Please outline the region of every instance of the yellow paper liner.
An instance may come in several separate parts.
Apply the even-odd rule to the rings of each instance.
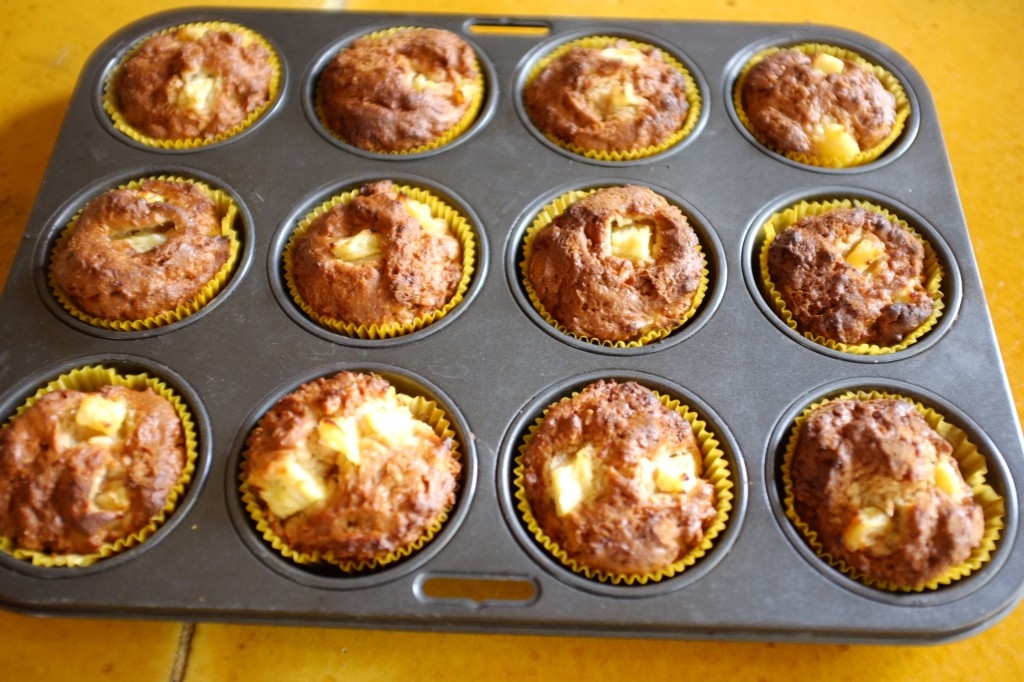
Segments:
[[[145,180],[154,180],[189,183],[201,188],[215,203],[217,213],[220,217],[222,235],[229,239],[228,258],[213,278],[203,286],[192,300],[173,309],[139,320],[112,320],[95,317],[81,310],[60,289],[54,278],[52,268],[57,254],[64,250],[73,234],[84,207],[78,211],[59,236],[51,253],[48,280],[52,293],[65,310],[76,318],[93,326],[116,331],[141,331],[165,326],[182,320],[203,308],[219,293],[235,269],[240,249],[240,238],[235,224],[238,217],[238,206],[225,191],[212,188],[202,182],[190,178],[160,175],[142,178],[120,185],[115,189],[138,189]]]
[[[643,585],[675,576],[694,564],[711,549],[717,536],[725,529],[732,508],[733,484],[729,463],[714,433],[707,428],[707,423],[694,411],[680,401],[655,391],[659,400],[665,407],[678,413],[690,424],[703,458],[702,478],[712,484],[715,494],[716,517],[705,531],[701,542],[683,557],[657,572],[642,574],[614,574],[593,568],[575,559],[539,527],[525,494],[523,457],[547,415],[550,406],[531,424],[518,449],[519,454],[513,459],[513,492],[517,508],[531,535],[553,556],[563,565],[586,578],[616,585]],[[579,395],[578,391],[558,402],[567,401]]]
[[[173,512],[190,484],[195,471],[198,454],[198,442],[194,420],[188,407],[182,398],[161,380],[143,373],[135,374],[122,374],[113,369],[98,365],[92,365],[72,370],[61,375],[38,390],[22,404],[2,427],[7,427],[45,395],[56,390],[76,390],[88,392],[96,391],[107,385],[119,385],[138,391],[150,389],[170,402],[181,420],[185,441],[186,461],[182,474],[177,484],[171,489],[163,509],[141,529],[112,543],[105,544],[92,554],[56,554],[19,548],[13,538],[0,537],[0,550],[18,559],[28,561],[37,566],[50,567],[85,567],[139,545],[159,529]]]
[[[353,189],[336,196],[320,205],[301,220],[286,244],[283,255],[284,276],[291,297],[305,314],[322,326],[350,337],[364,339],[385,339],[412,333],[442,319],[463,300],[475,270],[476,246],[476,236],[471,225],[459,212],[425,189],[407,185],[396,185],[398,193],[428,206],[433,217],[443,220],[462,245],[462,276],[452,297],[439,309],[404,323],[362,325],[350,323],[317,313],[302,298],[295,284],[293,273],[293,250],[314,220],[336,206],[348,203],[360,194],[360,189]]]
[[[871,587],[890,592],[920,592],[937,589],[969,575],[989,561],[999,539],[1004,523],[1005,508],[1003,498],[985,482],[987,464],[984,457],[961,429],[946,421],[945,417],[932,408],[904,396],[878,391],[851,390],[838,396],[818,401],[807,407],[795,420],[785,452],[781,468],[784,487],[784,503],[786,514],[815,552],[830,565],[850,577]],[[867,576],[827,552],[817,538],[817,533],[800,519],[795,509],[791,465],[800,431],[811,412],[833,401],[852,400],[898,399],[910,403],[919,411],[931,428],[953,446],[953,455],[965,481],[972,489],[975,502],[982,508],[985,526],[981,541],[964,563],[950,568],[934,579],[918,586],[899,585]]]
[[[475,122],[483,104],[485,92],[485,83],[482,68],[479,59],[475,57],[477,94],[460,120],[453,126],[432,141],[407,150],[363,149],[372,153],[397,156],[422,153],[445,146],[463,134]],[[314,107],[317,117],[325,131],[341,142],[357,147],[330,127],[323,112],[320,88],[318,84],[315,95]],[[362,37],[368,39],[378,39],[394,35],[403,31],[423,30],[424,27],[412,26],[400,26],[372,32]]]
[[[345,574],[355,574],[380,569],[412,555],[428,544],[441,530],[449,517],[452,507],[445,509],[435,522],[424,530],[421,536],[414,542],[394,550],[379,558],[355,561],[336,556],[331,552],[300,552],[288,546],[287,542],[273,531],[256,494],[249,486],[243,471],[239,476],[239,488],[243,505],[256,525],[257,532],[281,555],[300,565],[313,566],[332,565]],[[460,462],[462,458],[459,441],[445,412],[433,401],[421,396],[411,396],[396,392],[393,387],[389,390],[397,397],[400,403],[408,408],[417,419],[428,424],[439,437],[450,439],[453,457]],[[455,492],[459,489],[457,480]]]
[[[633,339],[625,341],[613,341],[576,333],[565,327],[548,312],[539,299],[528,275],[528,265],[532,256],[533,242],[538,233],[563,213],[573,203],[599,190],[591,189],[571,191],[557,198],[545,206],[526,230],[523,243],[523,259],[520,263],[521,281],[530,302],[545,321],[562,333],[583,342],[615,348],[630,348],[643,346],[662,339],[683,326],[696,312],[705,297],[709,284],[709,272],[699,239],[697,245],[703,265],[699,285],[689,309],[676,324],[668,327],[652,329]]]
[[[945,306],[942,287],[944,272],[936,254],[930,244],[905,221],[882,207],[860,200],[841,199],[823,202],[800,202],[780,212],[773,214],[762,226],[764,239],[759,256],[761,276],[769,300],[780,317],[790,328],[816,343],[838,351],[859,355],[884,355],[903,350],[912,345],[934,327],[942,315]],[[770,246],[781,232],[806,216],[823,214],[835,209],[847,209],[855,207],[881,214],[888,220],[905,228],[921,242],[924,248],[924,286],[933,299],[932,313],[919,327],[905,337],[900,343],[890,346],[880,346],[876,344],[846,344],[811,333],[801,331],[791,312],[769,276],[768,263],[768,254]]]
[[[586,148],[541,131],[547,139],[557,146],[587,158],[604,161],[630,161],[649,157],[667,150],[680,142],[693,132],[702,111],[702,100],[695,80],[686,67],[678,60],[666,51],[649,44],[620,37],[595,35],[581,38],[563,44],[538,60],[525,81],[524,88],[530,84],[548,65],[575,47],[602,49],[609,46],[620,40],[624,40],[632,46],[641,50],[654,49],[664,61],[678,71],[685,81],[685,96],[689,104],[689,109],[681,127],[661,143],[637,149],[617,150],[595,150]]]
[[[102,104],[116,129],[131,139],[142,144],[160,149],[181,150],[199,148],[221,142],[244,131],[265,114],[275,102],[279,93],[282,74],[280,58],[276,51],[263,36],[239,24],[220,21],[211,21],[176,25],[146,36],[137,42],[123,57],[117,68],[111,70],[104,85]],[[168,139],[149,136],[136,129],[123,118],[117,96],[117,88],[122,64],[132,57],[147,40],[157,35],[174,33],[183,28],[203,28],[240,34],[265,48],[269,56],[268,60],[272,70],[266,101],[247,115],[244,120],[227,131],[214,136],[182,139]]]
[[[871,63],[854,51],[826,44],[807,43],[783,47],[772,47],[757,53],[747,62],[736,81],[733,93],[733,103],[737,116],[747,131],[764,146],[796,162],[817,167],[836,168],[856,167],[874,161],[898,139],[910,114],[910,102],[900,81],[892,74],[880,66]],[[871,71],[895,98],[895,118],[891,129],[886,137],[878,144],[851,157],[819,157],[799,152],[790,152],[774,149],[770,143],[758,135],[746,114],[742,102],[742,92],[745,79],[751,69],[769,55],[782,50],[794,50],[806,54],[823,53],[842,59],[847,59]]]

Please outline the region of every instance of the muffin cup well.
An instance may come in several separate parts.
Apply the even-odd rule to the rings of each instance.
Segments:
[[[802,201],[782,211],[772,214],[761,227],[764,237],[759,255],[760,277],[770,304],[787,326],[815,343],[837,351],[860,355],[884,355],[903,350],[912,345],[934,327],[945,309],[942,286],[944,271],[932,246],[905,221],[882,207],[862,200],[838,199],[837,200],[812,202]],[[892,346],[881,346],[874,344],[846,344],[811,333],[802,331],[770,278],[768,268],[768,252],[773,242],[781,232],[804,217],[824,214],[832,210],[855,207],[881,214],[888,220],[905,228],[921,242],[925,250],[924,269],[925,288],[933,298],[933,312],[919,327],[909,334],[899,343]]]
[[[756,53],[743,67],[734,85],[733,93],[733,105],[738,119],[746,130],[765,147],[798,163],[825,168],[844,168],[860,166],[876,160],[899,138],[911,113],[910,101],[903,86],[895,76],[880,66],[873,64],[854,51],[836,46],[816,43],[803,43],[782,47],[772,47]],[[847,59],[871,71],[895,98],[896,116],[889,134],[878,144],[849,158],[819,157],[809,154],[776,150],[766,141],[760,138],[754,130],[742,104],[742,93],[744,81],[750,70],[768,56],[783,50],[794,50],[806,54],[823,53],[842,59]]]
[[[325,328],[353,338],[366,339],[386,339],[400,336],[414,332],[442,319],[464,299],[476,268],[477,241],[475,232],[469,221],[457,210],[427,190],[420,187],[403,184],[395,187],[398,193],[428,206],[433,217],[444,221],[453,235],[460,241],[462,253],[462,275],[453,296],[439,309],[404,323],[361,325],[318,314],[302,298],[295,284],[293,273],[293,254],[294,248],[314,220],[336,206],[347,204],[360,194],[360,188],[353,189],[336,196],[318,206],[301,220],[285,244],[282,256],[285,284],[294,303],[310,318]]]
[[[238,262],[241,245],[236,223],[239,213],[239,207],[228,193],[191,178],[162,175],[138,179],[121,185],[113,189],[138,189],[144,180],[155,180],[190,183],[198,187],[214,201],[221,226],[221,234],[229,239],[228,258],[214,277],[204,285],[192,300],[171,310],[138,320],[113,320],[94,317],[79,309],[60,289],[53,277],[52,266],[56,255],[65,248],[73,233],[84,207],[78,211],[58,237],[50,255],[50,270],[47,278],[51,292],[63,308],[74,317],[92,326],[115,331],[138,331],[152,329],[175,323],[197,312],[210,302],[222,289],[234,271]]]
[[[276,102],[280,91],[283,69],[278,53],[263,36],[248,28],[231,22],[211,21],[176,25],[146,36],[138,41],[109,73],[104,84],[102,99],[103,108],[110,117],[114,128],[134,141],[146,146],[169,150],[185,150],[203,147],[221,142],[243,132],[259,120]],[[183,139],[164,139],[146,135],[132,126],[124,119],[117,97],[117,88],[122,64],[134,55],[148,39],[154,36],[172,33],[184,28],[210,29],[241,34],[243,38],[258,43],[267,50],[272,71],[266,101],[247,115],[244,120],[227,131],[214,136]]]
[[[684,325],[696,312],[704,298],[709,286],[709,272],[706,258],[699,242],[697,247],[700,252],[703,265],[699,284],[689,309],[678,323],[669,327],[650,330],[636,338],[626,341],[612,341],[575,333],[569,330],[551,315],[540,301],[528,275],[528,266],[532,253],[534,239],[538,233],[563,213],[575,202],[599,190],[597,189],[569,191],[545,205],[527,228],[523,238],[523,259],[519,264],[522,277],[521,282],[528,299],[543,320],[564,334],[583,342],[615,348],[635,348],[663,339]]]
[[[243,470],[239,475],[239,489],[243,506],[255,524],[256,532],[284,557],[300,565],[312,567],[328,565],[336,568],[345,574],[360,574],[387,567],[414,554],[428,544],[441,531],[448,519],[453,507],[446,508],[436,522],[424,530],[421,536],[413,542],[377,558],[355,561],[336,556],[331,552],[300,552],[290,547],[287,542],[273,531],[265,515],[256,493],[250,488]],[[460,463],[463,459],[460,442],[445,411],[434,401],[422,396],[412,396],[397,392],[393,386],[390,391],[394,392],[400,403],[409,409],[416,418],[430,426],[439,437],[450,439],[453,457]],[[461,486],[461,473],[455,488],[456,496]],[[246,458],[243,452],[242,461]]]
[[[713,485],[715,496],[716,518],[706,530],[700,543],[682,558],[659,571],[645,574],[613,574],[592,568],[576,560],[539,528],[526,497],[524,482],[525,471],[523,457],[544,420],[550,406],[530,425],[518,448],[518,453],[512,461],[512,492],[516,507],[531,536],[557,561],[575,573],[600,582],[626,586],[643,585],[673,577],[694,564],[713,547],[716,537],[726,528],[733,506],[733,477],[728,460],[715,434],[709,430],[707,422],[688,406],[669,396],[655,391],[660,402],[667,408],[676,412],[690,424],[702,455],[703,471],[702,477]],[[564,397],[562,401],[570,400],[580,393],[575,390],[570,396]]]
[[[434,150],[449,144],[468,130],[480,114],[485,98],[485,85],[484,70],[479,57],[474,52],[474,61],[477,72],[476,82],[477,86],[477,93],[464,115],[457,123],[430,142],[405,150],[367,149],[362,150],[378,154],[393,156],[418,154]],[[323,111],[320,88],[317,83],[314,96],[313,109],[323,130],[342,143],[356,147],[332,129],[328,124]],[[385,38],[403,31],[414,31],[423,30],[422,26],[398,26],[372,32],[361,37],[370,40]]]
[[[1005,506],[1003,498],[986,482],[987,466],[986,460],[964,431],[947,421],[944,416],[930,407],[902,395],[879,391],[857,390],[815,402],[809,406],[795,419],[780,467],[783,483],[783,503],[786,515],[818,556],[847,576],[871,587],[890,592],[920,592],[948,585],[978,570],[991,559],[1004,526]],[[953,567],[923,585],[914,587],[874,579],[864,575],[841,560],[830,555],[818,540],[816,532],[800,519],[795,509],[791,464],[800,432],[811,412],[833,401],[850,400],[898,399],[911,403],[921,414],[930,427],[952,445],[954,457],[965,481],[972,489],[975,502],[982,507],[985,529],[981,541],[963,564]]]
[[[575,47],[592,48],[605,48],[622,39],[639,49],[655,49],[666,62],[680,73],[686,84],[685,96],[690,106],[682,126],[665,140],[659,144],[638,149],[605,151],[589,149],[538,130],[550,142],[563,149],[590,159],[615,162],[640,160],[664,152],[682,141],[694,131],[702,111],[702,101],[699,88],[693,76],[681,62],[663,49],[640,41],[613,36],[592,35],[576,39],[563,44],[539,59],[527,76],[523,84],[524,89],[551,63]]]
[[[14,538],[0,537],[0,550],[18,559],[28,561],[37,566],[84,567],[137,546],[155,533],[174,511],[192,481],[198,456],[198,442],[195,420],[183,399],[162,380],[144,373],[127,374],[99,365],[91,365],[64,373],[38,390],[22,404],[3,426],[5,428],[46,394],[56,390],[95,391],[106,385],[121,385],[133,390],[149,389],[171,402],[181,421],[185,442],[186,459],[182,474],[177,483],[171,490],[163,509],[142,528],[112,543],[105,544],[92,554],[56,554],[19,548]]]

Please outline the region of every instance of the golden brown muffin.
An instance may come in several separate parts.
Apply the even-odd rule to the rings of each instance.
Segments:
[[[229,131],[246,120],[249,115],[268,101],[274,69],[269,51],[257,41],[242,33],[199,26],[183,26],[172,32],[157,34],[148,39],[121,65],[116,84],[117,104],[126,122],[141,133],[154,138],[168,140],[211,138]]]
[[[13,539],[15,547],[58,555],[90,554],[144,528],[164,507],[182,476],[186,461],[183,429],[177,411],[166,399],[149,390],[141,391],[111,385],[92,392],[57,390],[46,394],[0,431],[0,535]]]
[[[399,400],[388,382],[379,376],[343,371],[329,378],[320,378],[281,398],[261,419],[249,438],[242,467],[244,479],[256,496],[271,530],[291,549],[300,553],[323,555],[329,553],[339,562],[377,561],[420,540],[452,507],[461,466],[453,454],[451,439],[440,437],[431,426],[417,418]]]
[[[934,301],[925,287],[924,248],[921,242],[904,227],[873,211],[855,208],[832,210],[820,215],[806,216],[781,232],[769,248],[768,259],[769,276],[796,321],[798,329],[846,344],[868,343],[889,346],[897,344],[926,321],[932,313]]]
[[[522,458],[524,493],[539,528],[578,563],[611,575],[649,575],[662,571],[697,547],[716,515],[713,485],[701,478],[703,459],[688,420],[662,404],[653,391],[633,382],[597,381],[572,398],[552,404]]]
[[[51,267],[53,282],[82,312],[104,320],[139,320],[175,309],[194,300],[225,264],[229,256],[230,240],[222,234],[221,219],[214,201],[200,187],[188,182],[146,179],[135,189],[116,189],[101,194],[84,208],[66,245],[55,253]]]
[[[320,78],[318,88],[320,106],[326,126],[343,141],[365,150],[380,152],[406,152],[434,142],[461,122],[481,96],[480,73],[475,53],[465,41],[453,33],[438,29],[424,28],[402,30],[378,37],[362,37],[342,51],[328,64]]]
[[[564,143],[595,151],[631,151],[661,144],[684,126],[689,108],[685,79],[678,69],[664,60],[661,51],[651,46],[638,46],[625,40],[618,40],[606,47],[574,46],[551,62],[526,85],[523,101],[530,119],[541,132]]]
[[[292,277],[299,296],[317,315],[350,324],[379,326],[408,322],[442,308],[455,293],[462,276],[462,245],[443,220],[431,216],[429,207],[400,193],[389,180],[368,184],[348,203],[338,204],[312,221],[292,248]]]
[[[821,52],[809,54],[796,50],[779,50],[767,56],[749,71],[742,83],[741,100],[753,134],[762,143],[780,153],[801,153],[817,158],[848,159],[883,142],[890,132],[896,119],[896,99],[871,70],[849,59],[843,59]]]
[[[790,466],[796,513],[817,535],[825,551],[871,579],[907,587],[918,587],[967,560],[980,541],[984,530],[983,513],[960,473],[951,445],[932,429],[913,405],[898,399],[836,400],[814,410],[801,428]]]
[[[535,235],[526,273],[540,303],[553,318],[573,333],[611,341],[628,341],[652,330],[675,326],[690,310],[701,280],[704,262],[695,233],[680,210],[649,189],[637,186],[603,188],[573,203],[564,212]]]

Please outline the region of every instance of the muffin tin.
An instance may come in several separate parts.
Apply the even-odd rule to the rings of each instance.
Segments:
[[[966,637],[995,623],[1021,600],[1024,577],[1015,482],[1024,480],[1021,435],[931,96],[917,72],[892,50],[863,35],[824,26],[575,19],[483,19],[455,15],[339,14],[199,9],[155,15],[118,32],[96,51],[81,75],[0,304],[0,420],[43,384],[68,369],[95,363],[160,375],[188,401],[196,418],[200,449],[194,481],[171,519],[140,546],[85,568],[42,568],[0,554],[0,600],[8,608],[38,613],[315,624],[355,627],[797,641],[934,642]],[[350,576],[297,566],[279,555],[257,535],[238,495],[238,458],[249,430],[276,398],[307,380],[343,369],[378,371],[405,392],[426,395],[446,408],[463,447],[465,467],[456,506],[442,531],[425,549],[386,569]],[[988,481],[1006,500],[1005,527],[991,560],[968,577],[932,592],[882,592],[848,579],[814,554],[784,516],[778,468],[791,421],[811,401],[853,388],[880,389],[930,404],[967,433],[989,460]],[[527,427],[550,402],[599,378],[631,379],[672,395],[697,411],[718,437],[733,474],[732,507],[726,527],[704,557],[675,577],[642,585],[615,585],[592,581],[561,566],[527,532],[512,498],[512,458]],[[543,205],[568,190],[628,183],[648,185],[681,207],[695,227],[708,261],[710,288],[696,315],[674,334],[646,346],[619,349],[572,340],[544,322],[525,296],[518,268],[523,232]],[[463,211],[478,235],[477,268],[463,302],[441,320],[411,334],[382,340],[346,338],[309,320],[288,297],[279,258],[290,231],[310,209],[344,190],[378,177],[422,186]],[[243,246],[236,272],[222,292],[201,311],[172,325],[136,332],[100,330],[74,319],[56,302],[45,281],[48,253],[61,229],[89,198],[124,181],[165,173],[194,177],[227,191],[239,203]],[[907,349],[881,356],[854,356],[818,346],[788,329],[765,299],[758,275],[759,226],[769,214],[799,200],[856,197],[890,208],[931,241],[949,275],[943,284],[947,308],[934,329]],[[280,98],[254,126],[224,142],[184,151],[148,148],[115,131],[101,105],[104,76],[137,39],[166,26],[203,20],[230,20],[259,32],[279,51],[284,71]],[[408,24],[454,30],[478,49],[488,93],[478,121],[450,145],[419,154],[381,156],[350,148],[322,131],[311,106],[316,74],[338,47],[369,31]],[[518,92],[533,62],[559,43],[590,34],[623,36],[663,47],[689,68],[701,92],[703,111],[694,131],[676,147],[646,159],[618,162],[585,159],[551,144],[528,123]],[[805,167],[764,149],[740,125],[731,104],[731,84],[748,57],[765,47],[811,41],[848,47],[897,74],[911,98],[912,114],[899,141],[880,158],[862,167],[840,170]]]

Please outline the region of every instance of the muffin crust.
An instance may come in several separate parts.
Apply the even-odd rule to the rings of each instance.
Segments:
[[[400,405],[390,384],[379,376],[345,371],[304,385],[279,400],[262,418],[248,439],[242,474],[256,495],[272,531],[296,552],[329,554],[338,561],[376,561],[419,540],[454,504],[456,486],[461,467],[453,452],[451,439],[439,437],[433,428]]]
[[[798,329],[846,344],[870,343],[885,346],[897,344],[926,321],[933,311],[934,300],[925,287],[924,246],[908,230],[878,213],[860,208],[831,210],[821,215],[806,216],[783,231],[769,247],[768,260],[769,276],[797,322]]]
[[[56,286],[82,311],[99,319],[123,321],[144,319],[191,302],[216,275],[228,260],[231,242],[222,233],[221,220],[214,201],[198,186],[187,182],[146,179],[135,189],[116,189],[101,194],[84,208],[66,245],[54,254],[51,273]]]
[[[618,40],[604,48],[575,46],[546,66],[525,88],[524,100],[529,117],[540,131],[563,142],[588,150],[603,151],[637,150],[663,143],[684,125],[690,106],[686,96],[686,82],[679,70],[663,59],[660,51],[651,46],[638,47],[625,40]]]
[[[0,432],[0,534],[13,540],[16,547],[59,555],[92,553],[145,527],[163,508],[183,473],[186,460],[183,429],[177,412],[166,399],[149,390],[139,391],[113,385],[91,392],[57,390],[46,394]]]
[[[684,557],[703,540],[704,532],[716,517],[714,487],[701,477],[702,457],[689,423],[673,410],[666,408],[651,390],[632,382],[598,381],[572,398],[552,405],[523,456],[525,495],[539,528],[577,562],[612,575],[642,575],[660,572]]]
[[[742,84],[741,101],[755,137],[770,148],[780,153],[799,153],[821,159],[828,158],[848,159],[881,143],[889,135],[896,118],[896,100],[872,71],[849,59],[842,59],[823,53],[806,54],[797,50],[780,50],[767,56],[750,70]]]
[[[433,142],[460,123],[481,96],[480,73],[475,54],[468,44],[454,33],[438,29],[404,29],[386,36],[360,38],[338,54],[325,68],[318,84],[321,110],[327,127],[343,140],[364,150],[382,152],[406,152]]]
[[[826,551],[870,578],[906,587],[918,587],[967,560],[984,533],[983,515],[951,454],[953,447],[931,428],[913,405],[901,399],[835,400],[813,411],[802,428],[792,459],[792,476],[795,507],[798,516],[814,530]]]
[[[462,250],[460,241],[442,220],[430,216],[428,208],[399,193],[389,180],[366,184],[350,202],[338,205],[316,218],[294,245],[292,261],[294,283],[301,298],[318,315],[357,325],[381,325],[406,323],[442,308],[455,293],[462,276]]]
[[[682,212],[659,195],[645,187],[627,186],[602,189],[578,200],[535,235],[526,273],[542,306],[555,320],[574,333],[612,341],[630,341],[653,329],[666,328],[678,323],[690,309],[700,284],[704,263],[696,236]]]
[[[137,130],[153,138],[171,140],[210,138],[226,133],[245,121],[250,114],[268,101],[273,73],[270,54],[262,44],[239,32],[194,26],[184,26],[173,32],[159,34],[150,38],[122,65],[116,86],[118,105],[126,121]]]

